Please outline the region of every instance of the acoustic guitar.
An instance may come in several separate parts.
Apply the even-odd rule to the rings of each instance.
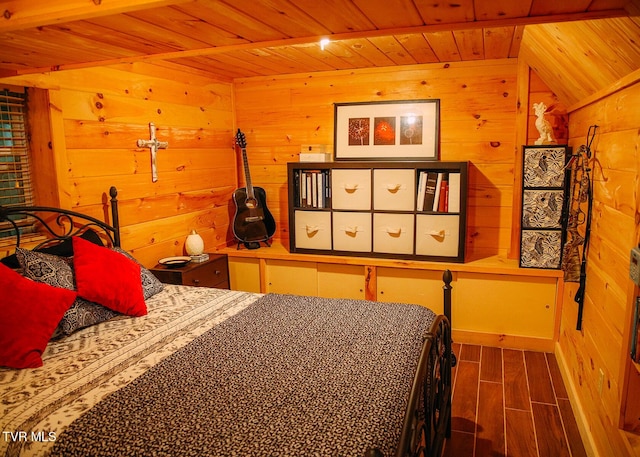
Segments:
[[[234,235],[238,241],[238,248],[242,242],[248,249],[255,249],[260,247],[260,242],[264,242],[269,246],[268,240],[274,235],[276,227],[275,221],[266,204],[266,193],[262,187],[254,187],[251,180],[246,150],[246,139],[244,134],[239,128],[236,135],[236,143],[242,151],[243,162],[246,187],[235,190],[233,194],[233,198],[236,208],[233,224],[233,231]]]

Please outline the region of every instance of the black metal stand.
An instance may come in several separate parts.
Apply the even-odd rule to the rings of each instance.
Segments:
[[[271,247],[271,245],[268,238],[264,240],[250,241],[244,241],[238,240],[237,246],[237,250],[240,250],[241,245],[244,245],[247,249],[251,250],[258,249],[262,246],[260,243],[264,243],[267,247]]]

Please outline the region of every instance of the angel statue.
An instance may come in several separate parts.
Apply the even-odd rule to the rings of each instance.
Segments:
[[[535,126],[540,134],[539,138],[535,141],[535,145],[551,144],[555,142],[552,136],[552,127],[549,121],[547,121],[544,117],[547,107],[543,101],[539,103],[534,103],[533,105],[534,111],[537,117],[535,122]]]

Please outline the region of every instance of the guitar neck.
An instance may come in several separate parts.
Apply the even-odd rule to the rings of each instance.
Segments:
[[[247,196],[250,198],[255,198],[254,194],[254,190],[252,185],[247,157],[246,148],[242,148],[243,161],[244,171],[246,182]]]

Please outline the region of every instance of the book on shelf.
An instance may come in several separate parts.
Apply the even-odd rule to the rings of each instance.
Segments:
[[[310,181],[311,189],[311,205],[309,206],[316,208],[318,207],[318,184],[317,179],[318,173],[312,172],[314,173],[310,173],[310,177],[311,183]]]
[[[330,191],[329,170],[300,170],[294,174],[295,188],[295,200],[298,207],[305,208],[327,208],[329,204]]]
[[[425,195],[422,210],[432,210],[436,192],[437,180],[437,172],[427,172],[426,184],[425,189]]]
[[[460,212],[460,173],[450,173],[449,178],[448,205],[448,212],[453,212],[455,213]]]
[[[419,171],[418,180],[416,206],[416,211],[425,211],[455,213],[460,212],[460,172]]]
[[[441,197],[441,211],[445,212],[449,212],[448,211],[449,185],[449,176],[447,172],[446,179],[447,180],[443,179],[444,187]]]
[[[422,211],[424,207],[425,193],[427,176],[427,172],[423,171],[419,172],[418,187],[417,196],[416,211]]]
[[[436,181],[434,194],[434,198],[432,203],[431,208],[427,208],[435,212],[439,209],[438,208],[440,197],[441,186],[442,178],[442,173],[437,172],[439,173],[436,173]]]
[[[444,172],[439,172],[438,176],[439,187],[438,194],[437,206],[435,201],[434,203],[434,211],[441,212],[447,212],[448,202],[448,173]]]

